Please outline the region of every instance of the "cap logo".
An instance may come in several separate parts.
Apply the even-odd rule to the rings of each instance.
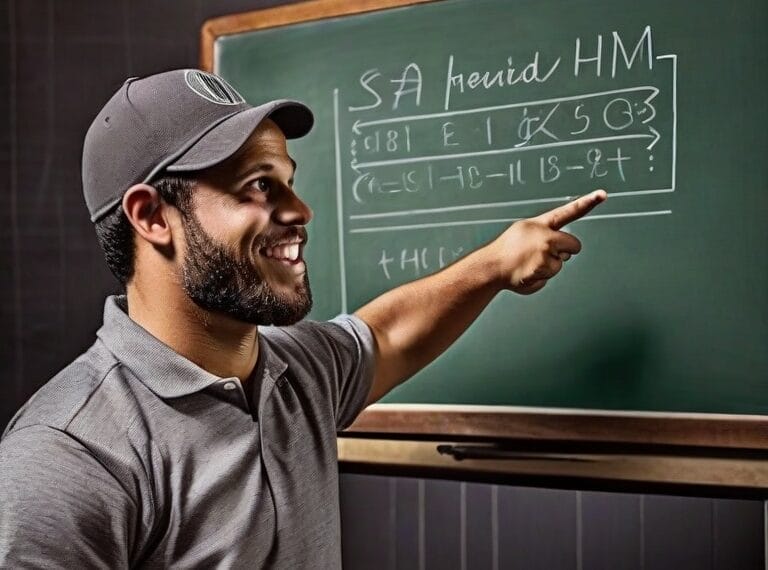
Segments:
[[[185,73],[185,81],[189,88],[198,95],[213,103],[223,105],[235,105],[244,103],[244,99],[234,88],[221,78],[215,75],[196,70],[187,70]]]

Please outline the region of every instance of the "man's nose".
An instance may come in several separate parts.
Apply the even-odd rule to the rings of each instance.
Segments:
[[[314,215],[311,208],[296,195],[292,189],[285,189],[280,194],[279,200],[274,211],[274,215],[277,222],[283,225],[307,225]]]

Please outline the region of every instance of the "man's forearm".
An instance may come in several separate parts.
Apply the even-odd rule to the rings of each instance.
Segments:
[[[563,226],[582,217],[607,198],[607,193],[599,190],[535,217],[516,222],[492,242],[432,276],[404,285],[379,297],[356,312],[372,329],[377,345],[375,376],[368,403],[374,402],[436,358],[460,336],[502,288],[526,295],[539,291],[560,271],[564,262],[581,250],[581,244],[576,237],[560,230]]]
[[[378,297],[356,312],[372,329],[377,345],[377,361],[374,383],[367,403],[374,402],[436,358],[462,334],[503,287],[486,248],[481,248],[435,274],[401,286]]]

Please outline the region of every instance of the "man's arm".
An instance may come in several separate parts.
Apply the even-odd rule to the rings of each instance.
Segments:
[[[130,554],[137,538],[136,533],[138,512],[136,503],[117,480],[78,442],[67,434],[46,426],[30,426],[11,433],[0,442],[0,559],[0,568],[129,568]]]
[[[495,240],[435,274],[399,287],[380,296],[355,312],[372,330],[377,346],[377,353],[374,380],[366,404],[373,403],[439,356],[464,332],[499,291],[506,289],[522,294],[531,294],[543,288],[549,279],[558,273],[567,259],[581,250],[579,239],[559,229],[580,218],[606,199],[606,192],[599,190],[536,217],[515,223]]]

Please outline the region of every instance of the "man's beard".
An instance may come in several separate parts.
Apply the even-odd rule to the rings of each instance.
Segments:
[[[307,273],[304,273],[302,281],[291,296],[277,294],[250,261],[239,259],[205,232],[192,212],[182,216],[186,237],[186,257],[182,267],[183,287],[190,299],[203,309],[228,315],[240,321],[258,325],[269,325],[282,326],[294,324],[306,316],[312,307],[312,298]],[[282,239],[299,236],[306,237],[302,228],[274,238]],[[257,243],[254,251],[260,251],[266,243]]]

